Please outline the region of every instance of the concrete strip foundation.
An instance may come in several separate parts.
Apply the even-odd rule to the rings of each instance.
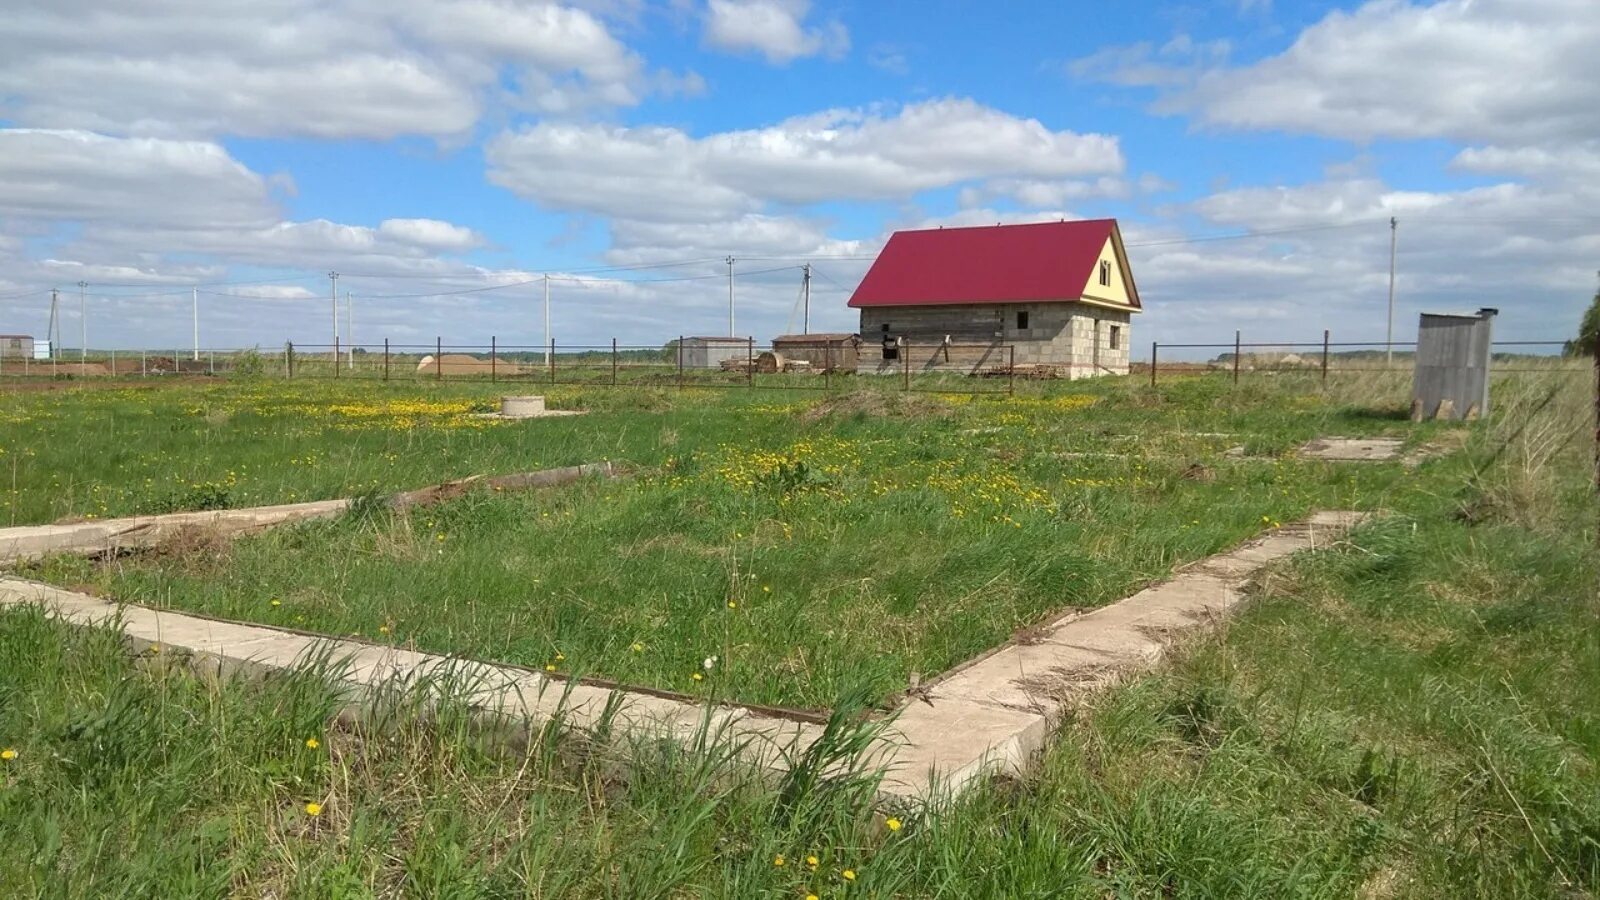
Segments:
[[[199,529],[230,536],[262,531],[277,525],[309,520],[337,518],[352,504],[347,498],[249,508],[192,512],[87,521],[68,524],[0,528],[0,565],[32,560],[55,554],[99,555],[155,546],[186,530]],[[612,476],[615,470],[609,461],[526,473],[497,476],[474,476],[392,496],[388,502],[399,508],[442,501],[480,486],[498,490],[523,490],[571,483],[589,475]]]
[[[1107,607],[1064,615],[997,649],[953,669],[918,689],[890,722],[875,760],[886,769],[883,792],[889,800],[920,802],[952,794],[990,774],[1022,772],[1037,758],[1061,717],[1105,687],[1157,665],[1184,635],[1213,624],[1239,604],[1245,580],[1264,566],[1299,551],[1324,547],[1366,516],[1362,513],[1325,512],[1184,568],[1172,578]],[[597,724],[608,707],[615,708],[615,725],[690,741],[707,720],[750,742],[762,765],[774,766],[821,736],[822,725],[731,706],[710,709],[690,701],[637,691],[575,683],[515,667],[457,660],[438,655],[114,603],[18,578],[0,577],[0,605],[38,604],[59,617],[81,625],[119,624],[134,647],[181,653],[208,672],[287,668],[320,653],[345,662],[342,678],[355,689],[371,690],[394,678],[412,680],[436,671],[470,676],[478,688],[471,701],[485,712],[512,717],[531,726],[558,714],[579,727]]]

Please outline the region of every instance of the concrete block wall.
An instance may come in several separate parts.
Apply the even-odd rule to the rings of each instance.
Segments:
[[[862,353],[857,371],[865,373],[889,373],[902,371],[900,360],[882,360],[883,335],[910,342],[912,371],[947,370],[969,372],[975,367],[1003,367],[1009,363],[1013,346],[1016,366],[1053,366],[1070,378],[1127,373],[1131,338],[1130,313],[1077,303],[1048,303],[1026,304],[982,304],[862,309],[861,321]],[[1021,311],[1027,313],[1027,328],[1017,328]],[[939,347],[947,337],[954,346],[947,351]],[[1113,347],[1113,328],[1118,329]]]

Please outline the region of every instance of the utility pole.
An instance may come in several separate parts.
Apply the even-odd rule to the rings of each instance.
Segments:
[[[736,336],[735,323],[734,294],[734,269],[735,257],[730,255],[725,258],[728,269],[729,322],[729,333],[730,337]]]
[[[1390,217],[1391,233],[1391,246],[1388,293],[1388,313],[1386,337],[1386,367],[1392,366],[1393,346],[1394,302],[1395,280],[1395,265],[1397,238],[1397,221],[1396,217]]]
[[[193,352],[192,361],[199,362],[199,342],[198,307],[198,288],[192,288],[192,313],[193,335]]]
[[[806,263],[803,267],[803,281],[802,285],[803,305],[803,334],[809,334],[809,305],[811,278],[811,263]]]
[[[545,364],[547,368],[551,365],[551,353],[552,343],[550,309],[550,285],[549,276],[546,272],[543,276],[543,322],[544,328]]]
[[[80,366],[86,366],[87,329],[86,320],[86,292],[87,282],[81,280],[77,283],[80,288],[80,336],[81,340],[80,353]]]
[[[330,294],[332,319],[333,347],[332,351],[334,355],[333,360],[335,367],[337,366],[337,349],[339,337],[338,297],[337,284],[339,273],[330,270],[328,274],[330,279]]]
[[[354,337],[353,324],[353,299],[351,293],[347,290],[345,295],[346,301],[346,342],[348,346],[348,369],[353,370]]]
[[[53,361],[58,357],[60,350],[59,302],[58,298],[59,290],[52,288],[49,322],[47,330],[47,337],[50,343],[50,357]]]

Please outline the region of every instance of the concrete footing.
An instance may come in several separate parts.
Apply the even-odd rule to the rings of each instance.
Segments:
[[[246,534],[293,522],[337,518],[351,505],[351,499],[335,499],[249,508],[190,512],[88,521],[66,524],[0,528],[0,566],[56,554],[98,555],[154,546],[186,530],[200,529],[225,536]],[[611,476],[614,470],[610,462],[604,462],[498,476],[474,476],[392,496],[388,501],[397,508],[443,501],[478,486],[501,490],[522,490],[566,484],[591,475]]]
[[[1366,516],[1362,513],[1323,512],[1187,567],[1170,579],[1104,608],[1062,616],[919,687],[889,725],[874,759],[885,768],[884,795],[893,800],[919,802],[954,793],[990,774],[1020,772],[1036,759],[1061,717],[1107,686],[1157,665],[1180,639],[1217,622],[1240,603],[1244,581],[1262,567],[1300,551],[1325,547]],[[707,719],[750,741],[762,764],[774,766],[821,735],[822,725],[731,707],[713,708],[650,693],[572,683],[515,667],[460,661],[437,655],[125,605],[21,579],[0,577],[0,605],[39,604],[64,619],[83,625],[119,624],[129,641],[184,654],[212,671],[288,667],[320,650],[348,662],[343,678],[354,686],[371,689],[394,677],[412,679],[433,670],[471,671],[480,687],[485,711],[537,723],[558,714],[578,726],[594,724],[612,707],[615,726],[651,729],[688,740]]]

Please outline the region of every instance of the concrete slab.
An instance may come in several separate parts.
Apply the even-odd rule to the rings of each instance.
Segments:
[[[1391,461],[1399,459],[1404,441],[1398,438],[1382,438],[1322,437],[1308,442],[1298,449],[1300,458],[1334,461]]]

